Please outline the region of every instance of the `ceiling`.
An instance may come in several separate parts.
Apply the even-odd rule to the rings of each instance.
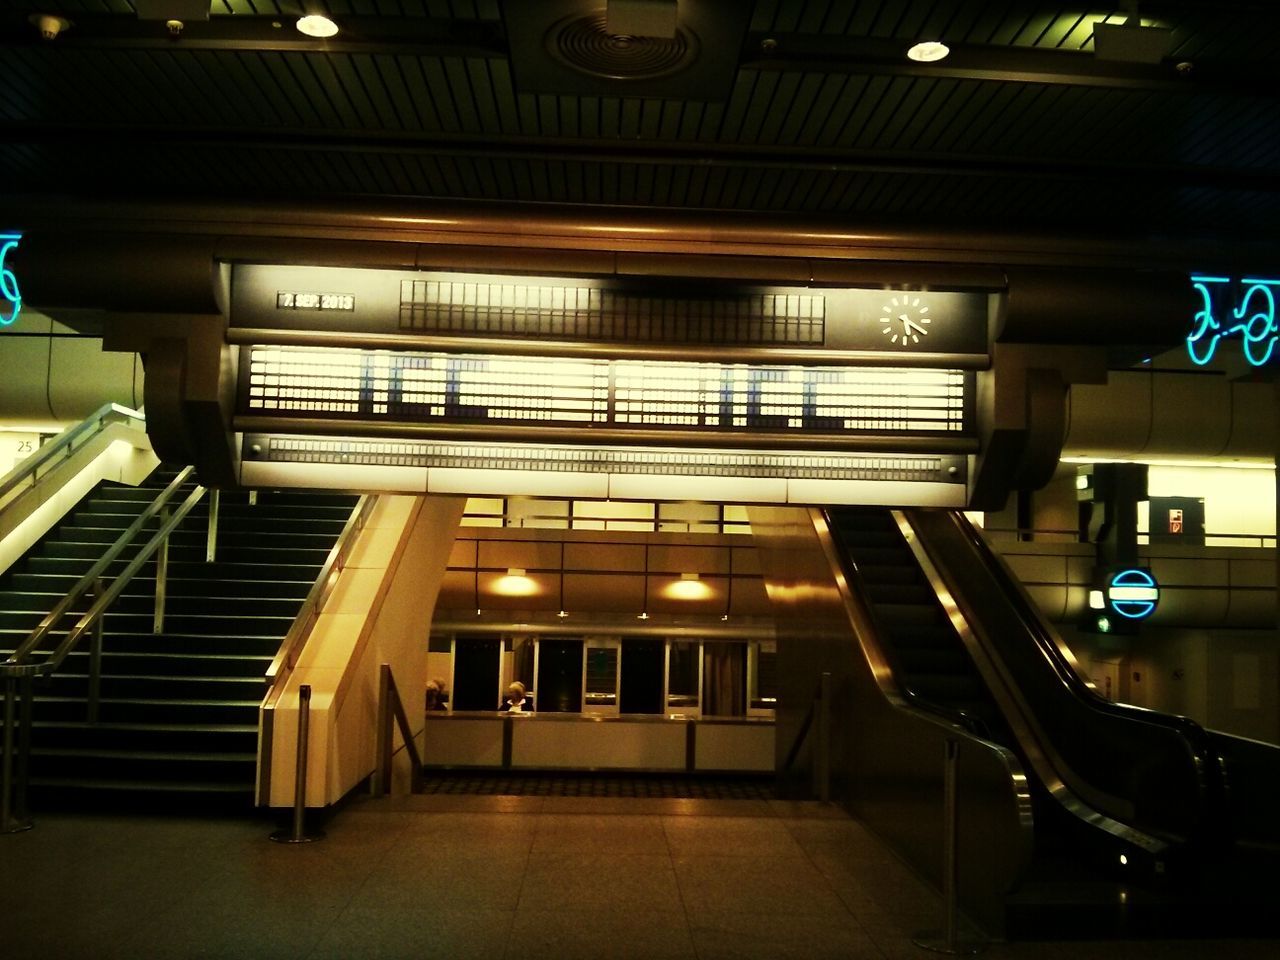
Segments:
[[[189,20],[175,39],[161,20],[139,20],[133,0],[4,0],[0,22],[5,81],[0,90],[0,188],[13,199],[57,195],[105,200],[210,198],[318,203],[408,201],[523,202],[689,211],[733,211],[908,227],[1138,235],[1271,244],[1280,210],[1280,109],[1273,71],[1280,59],[1280,5],[1273,2],[1153,2],[1141,4],[1142,23],[1172,28],[1164,56],[1156,65],[1101,59],[1094,52],[1094,25],[1125,21],[1125,4],[863,0],[679,0],[689,63],[674,72],[612,80],[568,68],[543,40],[555,24],[587,16],[596,4],[565,0],[331,0],[306,6],[330,13],[342,29],[332,40],[311,40],[293,29],[301,4],[282,0],[214,0],[208,22]],[[652,44],[618,51],[603,34],[587,41],[622,60],[621,72],[642,72]],[[945,41],[952,56],[931,65],[906,60],[904,50],[921,38]],[[27,15],[53,13],[73,22],[56,40],[42,40]]]

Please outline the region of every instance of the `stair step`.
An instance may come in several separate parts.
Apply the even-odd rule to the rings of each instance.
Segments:
[[[257,677],[260,682],[273,657],[269,654],[234,654],[195,652],[138,652],[109,649],[104,657],[103,668],[119,674],[134,675],[161,675],[173,678],[190,677]],[[78,650],[70,654],[64,664],[64,668],[73,673],[85,673],[89,657],[88,650]]]
[[[180,700],[130,698],[132,699],[104,699],[99,702],[99,721],[110,723],[213,723],[220,724],[257,722],[260,701]],[[33,717],[43,721],[80,721],[86,719],[86,705],[83,698],[51,697],[39,697],[33,705]]]
[[[252,507],[246,491],[225,491],[220,498],[218,554],[214,563],[205,562],[209,498],[202,499],[170,537],[165,633],[152,634],[157,559],[144,563],[106,618],[98,721],[86,722],[89,653],[86,644],[70,654],[56,677],[36,681],[33,708],[32,795],[38,802],[96,808],[106,802],[188,808],[207,801],[246,808],[253,804],[260,702],[265,689],[264,674],[355,505],[356,496],[305,491],[261,491]],[[0,591],[0,650],[12,650],[98,560],[178,472],[162,466],[140,488],[107,482],[92,490],[54,530],[10,571]],[[141,545],[141,537],[103,573],[106,580],[118,576]],[[179,498],[195,487],[188,482]]]
[[[227,724],[113,723],[103,722],[91,723],[81,721],[37,721],[33,723],[32,746],[73,749],[111,749],[160,752],[204,752],[249,753],[257,751],[258,727],[254,724]]]
[[[246,700],[261,696],[264,691],[264,681],[262,675],[248,677],[131,675],[109,673],[105,669],[100,678],[100,696],[109,699],[125,699],[147,697],[196,701],[204,699],[237,699]],[[61,670],[45,682],[44,689],[52,695],[83,698],[88,696],[89,677],[85,674]]]
[[[171,564],[167,585],[169,596],[199,597],[222,596],[250,597],[255,596],[292,598],[298,601],[304,600],[313,585],[314,578],[299,580],[269,580],[178,577]],[[50,608],[77,584],[79,577],[73,574],[45,573],[15,573],[11,580],[12,591],[52,596],[54,600],[45,609]],[[123,595],[155,597],[155,577],[134,576]],[[269,573],[272,569],[264,565],[263,574]],[[0,591],[1,599],[10,591]],[[6,608],[0,598],[0,609]]]

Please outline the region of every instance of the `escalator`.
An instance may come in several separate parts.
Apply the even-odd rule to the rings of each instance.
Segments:
[[[1242,906],[1258,900],[1247,884],[1223,882],[1234,870],[1219,759],[1211,736],[1191,721],[1109,702],[1097,696],[1074,670],[1071,656],[1003,564],[961,514],[942,511],[891,511],[883,508],[851,507],[829,510],[825,518],[851,592],[865,608],[873,642],[905,703],[1012,752],[1027,773],[1034,826],[1033,854],[1018,886],[1006,898],[1006,934],[1070,936],[1163,933],[1196,934],[1218,929],[1225,916],[1255,928],[1266,912]]]

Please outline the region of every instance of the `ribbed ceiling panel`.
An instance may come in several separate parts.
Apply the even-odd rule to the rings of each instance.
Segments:
[[[937,0],[758,0],[747,29],[779,38],[777,59],[746,47],[720,101],[695,88],[683,100],[644,95],[624,84],[611,96],[531,83],[511,59],[499,0],[330,0],[319,5],[344,24],[344,35],[325,45],[299,40],[286,21],[298,11],[296,0],[214,0],[215,37],[205,43],[168,42],[137,23],[130,0],[10,0],[0,12],[6,80],[0,91],[5,189],[18,193],[76,185],[90,192],[166,192],[288,197],[389,196],[673,207],[1035,224],[1155,223],[1167,229],[1270,230],[1280,192],[1280,107],[1267,86],[1280,12],[1255,3],[1152,4],[1153,15],[1177,16],[1171,54],[1197,62],[1191,77],[1181,79],[1171,68],[1102,68],[1091,54],[1094,23],[1120,20],[1115,5]],[[893,52],[924,36],[963,46],[978,68],[914,67]],[[54,43],[38,42],[24,16],[35,9],[60,13],[80,23]],[[229,32],[250,21],[271,40],[237,43]],[[422,42],[394,35],[411,20]],[[998,67],[982,68],[983,52],[999,53]],[[95,36],[90,27],[108,21],[113,29]],[[1106,198],[1081,209],[1082,196]]]

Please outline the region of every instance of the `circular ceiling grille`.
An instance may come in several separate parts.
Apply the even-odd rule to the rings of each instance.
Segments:
[[[625,80],[630,79],[649,79],[671,75],[683,69],[695,59],[698,47],[696,37],[684,28],[678,28],[674,39],[609,34],[606,29],[604,12],[600,11],[586,16],[566,18],[553,26],[546,36],[547,51],[564,65],[583,73],[602,78]]]

